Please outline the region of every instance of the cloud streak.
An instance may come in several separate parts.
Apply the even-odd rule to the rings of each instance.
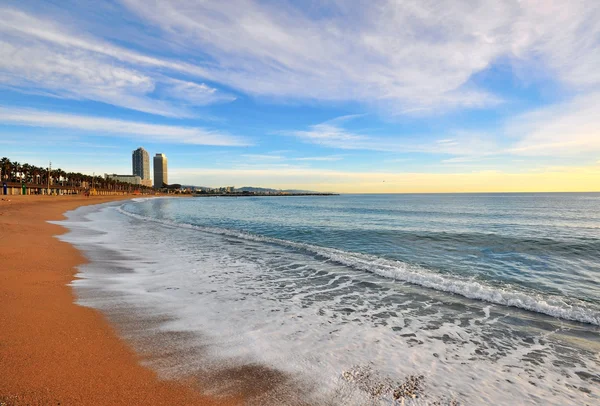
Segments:
[[[119,136],[153,142],[165,142],[179,144],[208,145],[221,146],[246,146],[250,144],[247,140],[216,131],[195,127],[164,125],[155,124],[82,115],[64,114],[38,110],[8,108],[0,107],[0,121],[5,125],[12,125],[49,128],[59,128],[82,131],[91,136],[103,136],[108,135]]]
[[[164,36],[183,51],[197,56],[199,48],[217,64],[216,68],[205,66],[205,77],[255,95],[265,96],[306,98],[322,100],[359,100],[387,107],[390,112],[410,114],[460,107],[472,108],[495,105],[503,100],[483,89],[475,87],[470,79],[503,58],[520,67],[534,64],[568,85],[576,86],[600,83],[600,76],[597,69],[600,59],[597,42],[581,40],[583,32],[587,38],[596,38],[599,32],[600,8],[594,0],[572,2],[527,0],[518,2],[489,0],[464,1],[442,0],[438,2],[374,0],[367,7],[355,2],[326,1],[313,8],[301,6],[291,1],[263,2],[248,0],[233,0],[226,2],[189,2],[185,0],[171,0],[151,3],[141,0],[122,0],[128,8],[149,23],[161,29]]]
[[[171,117],[195,117],[192,107],[219,102],[231,101],[235,98],[203,83],[198,83],[171,78],[147,68],[160,68],[177,71],[203,72],[200,68],[147,56],[64,28],[48,21],[17,10],[0,7],[0,31],[4,38],[0,41],[0,86],[29,93],[36,93],[61,98],[96,101],[153,114]]]
[[[407,135],[389,134],[385,136],[373,136],[344,128],[339,123],[343,123],[347,120],[341,120],[335,118],[326,122],[310,126],[308,130],[296,130],[280,131],[278,134],[297,138],[306,143],[314,144],[329,148],[347,150],[361,150],[385,152],[408,153],[440,154],[474,156],[483,156],[499,153],[499,146],[494,136],[490,134],[461,132],[457,131],[450,132],[454,137],[450,139],[438,137],[425,137],[412,134]]]
[[[397,134],[391,133],[384,136],[373,136],[355,129],[351,131],[342,125],[348,120],[335,119],[309,126],[308,130],[290,130],[277,132],[281,135],[294,137],[306,143],[314,144],[329,148],[347,150],[361,150],[386,152],[453,155],[452,158],[443,159],[441,163],[452,164],[481,161],[492,157],[511,156],[550,157],[582,157],[600,153],[600,115],[597,110],[600,103],[600,91],[581,95],[561,103],[541,108],[509,118],[504,125],[492,132],[473,132],[451,129],[445,133],[432,136],[424,136],[417,134]]]
[[[600,106],[600,92],[596,92],[574,98],[566,102],[553,106],[543,108],[519,116],[509,122],[506,130],[508,134],[519,139],[510,150],[511,153],[519,155],[542,156],[572,156],[600,152],[600,115],[598,106]]]
[[[501,59],[509,60],[524,77],[544,71],[565,85],[582,91],[600,85],[600,48],[595,40],[600,34],[600,6],[593,0],[568,2],[551,0],[526,0],[519,2],[488,0],[465,1],[441,0],[437,2],[373,0],[368,8],[353,2],[325,1],[312,8],[292,2],[261,2],[250,0],[232,0],[227,2],[174,0],[151,2],[140,0],[120,0],[125,7],[144,22],[154,35],[142,34],[146,49],[162,49],[166,43],[179,58],[157,57],[95,37],[86,32],[86,21],[69,21],[69,27],[14,9],[0,8],[0,30],[5,38],[1,48],[5,83],[30,90],[36,86],[61,97],[86,98],[166,116],[186,116],[191,114],[184,104],[222,102],[233,98],[204,83],[180,83],[162,79],[156,72],[169,72],[222,84],[254,96],[299,99],[357,101],[372,104],[393,114],[421,114],[455,108],[477,108],[497,105],[503,99],[474,84],[472,78]],[[155,97],[154,88],[171,88],[159,93],[181,99],[184,106]],[[22,60],[32,61],[30,66],[23,66]],[[127,38],[121,38],[120,43],[127,44]]]
[[[263,162],[286,161],[311,162],[332,162],[339,161],[343,159],[343,157],[338,155],[320,156],[314,156],[292,157],[287,156],[280,154],[270,153],[268,154],[242,154],[241,157],[250,161]]]
[[[321,156],[305,157],[301,157],[293,158],[293,160],[300,161],[307,161],[324,162],[339,161],[343,159],[343,157],[335,155],[336,156]]]

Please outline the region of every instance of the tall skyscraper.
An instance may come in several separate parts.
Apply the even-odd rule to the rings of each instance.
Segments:
[[[154,175],[154,188],[161,188],[164,184],[168,184],[167,158],[163,153],[158,153],[153,157]]]
[[[152,182],[150,176],[150,168],[149,153],[143,148],[141,147],[132,152],[132,161],[133,175],[141,177],[141,184],[147,186],[151,186]]]

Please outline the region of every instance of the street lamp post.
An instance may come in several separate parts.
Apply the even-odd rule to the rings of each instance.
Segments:
[[[51,167],[51,161],[49,161],[48,173],[47,184],[47,194],[50,195],[50,185]]]

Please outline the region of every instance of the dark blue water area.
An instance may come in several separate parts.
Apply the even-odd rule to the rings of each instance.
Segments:
[[[512,285],[528,291],[574,298],[600,305],[600,193],[565,194],[456,194],[358,195],[287,197],[269,197],[157,199],[125,205],[125,210],[143,216],[201,226],[243,231],[251,234],[365,254],[418,266],[446,275],[482,281],[489,285],[509,289]]]

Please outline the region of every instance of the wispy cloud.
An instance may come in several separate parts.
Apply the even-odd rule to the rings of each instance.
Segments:
[[[148,123],[82,115],[64,114],[41,110],[6,108],[0,107],[0,121],[5,125],[14,125],[35,127],[62,128],[86,132],[86,135],[95,136],[111,135],[156,142],[164,142],[186,144],[226,146],[244,146],[250,144],[247,140],[217,131],[196,127],[177,126],[152,124]]]
[[[216,103],[230,102],[235,100],[236,97],[218,90],[203,83],[200,84],[192,82],[173,79],[166,79],[162,84],[163,88],[159,90],[159,94],[166,97],[171,100],[178,101],[191,105],[200,106]]]
[[[300,161],[339,161],[343,159],[344,158],[338,155],[332,155],[330,156],[322,156],[302,157],[292,158],[293,160]]]
[[[499,147],[494,135],[482,133],[471,133],[463,131],[448,131],[453,133],[453,138],[431,137],[425,137],[414,134],[403,135],[399,134],[388,134],[384,136],[374,136],[361,133],[355,130],[350,130],[336,124],[337,118],[326,122],[309,126],[308,130],[279,131],[281,135],[296,137],[304,142],[330,148],[346,150],[365,150],[385,152],[441,154],[475,156],[499,153]]]
[[[472,162],[480,160],[480,159],[473,157],[454,157],[456,158],[451,158],[442,160],[441,162],[443,163],[452,164],[459,163]]]
[[[381,162],[388,163],[396,163],[405,162],[409,162],[415,160],[412,158],[395,158],[393,159],[385,159]]]
[[[284,157],[280,155],[262,154],[242,154],[241,156],[244,158],[254,161],[278,161],[284,159]]]
[[[266,96],[335,100],[357,100],[375,103],[392,103],[406,112],[427,110],[452,106],[478,107],[498,103],[498,98],[480,89],[465,87],[471,75],[485,68],[503,50],[484,42],[484,38],[463,34],[472,29],[491,33],[495,27],[487,27],[476,19],[464,19],[460,12],[447,13],[457,8],[440,5],[439,10],[444,10],[444,20],[436,17],[437,6],[430,9],[412,6],[401,9],[386,1],[380,1],[368,8],[348,6],[332,2],[322,7],[336,9],[325,18],[288,4],[259,2],[243,0],[222,3],[214,2],[190,4],[177,0],[153,4],[137,0],[125,0],[128,7],[147,21],[161,28],[166,36],[184,51],[197,56],[199,48],[219,64],[217,68],[205,67],[207,77],[251,94]],[[487,11],[483,8],[464,10],[486,18]],[[509,16],[503,14],[503,22],[507,24]],[[432,37],[441,38],[438,44]],[[447,26],[439,26],[442,20]]]
[[[575,96],[570,100],[511,117],[507,122],[490,133],[449,129],[443,134],[427,136],[416,134],[389,133],[383,136],[374,136],[357,129],[349,129],[344,127],[348,120],[330,120],[323,123],[312,125],[306,130],[282,131],[278,134],[295,137],[304,142],[330,148],[346,150],[365,150],[385,152],[448,155],[452,156],[441,160],[442,164],[463,164],[469,162],[479,162],[493,158],[513,156],[546,157],[585,157],[600,152],[600,115],[597,110],[600,103],[600,91]]]
[[[312,125],[309,130],[288,131],[282,132],[282,134],[294,136],[308,142],[325,146],[346,149],[370,149],[365,147],[369,141],[368,137],[350,132],[340,127],[327,123],[322,123],[320,124]]]
[[[538,156],[563,156],[587,154],[600,152],[600,115],[598,106],[600,106],[600,91],[586,95],[578,96],[569,101],[556,105],[539,109],[535,111],[518,116],[509,122],[506,129],[507,133],[518,140],[510,150],[512,154]]]
[[[172,117],[192,117],[197,114],[190,107],[220,102],[231,101],[235,98],[205,84],[174,79],[147,68],[152,67],[174,70],[194,70],[193,66],[187,66],[146,56],[64,28],[56,24],[13,9],[0,8],[0,32],[3,36],[0,42],[0,86],[26,92],[79,100],[92,100],[149,113]]]
[[[252,95],[273,97],[322,100],[351,100],[374,104],[394,114],[419,114],[451,108],[473,108],[495,105],[503,101],[499,97],[473,84],[472,78],[501,59],[509,60],[523,76],[543,70],[565,85],[582,92],[600,84],[600,52],[595,39],[600,33],[600,9],[594,0],[569,1],[545,0],[542,8],[538,1],[504,2],[481,0],[474,3],[449,0],[430,2],[411,0],[398,4],[391,0],[373,0],[368,8],[354,2],[325,1],[318,7],[305,7],[304,3],[237,0],[210,2],[121,0],[123,5],[149,25],[144,38],[145,48],[162,51],[166,43],[179,58],[153,56],[90,34],[88,21],[74,17],[72,21],[46,19],[11,8],[0,8],[0,31],[4,37],[0,57],[3,83],[30,91],[37,89],[62,97],[87,98],[143,111],[171,116],[185,116],[192,113],[183,106],[155,97],[154,90],[171,86],[164,94],[202,104],[231,99],[217,91],[205,91],[206,81],[220,83]],[[161,79],[160,74],[175,73],[198,79],[184,85]],[[114,33],[120,44],[128,44],[128,38],[120,38]],[[120,12],[116,5],[111,12]]]
[[[600,74],[596,69],[600,59],[595,41],[582,41],[581,37],[594,38],[598,35],[599,10],[594,0],[571,2],[548,0],[541,7],[538,1],[504,2],[481,0],[474,3],[443,0],[435,2],[407,1],[400,6],[392,0],[373,0],[368,8],[352,2],[327,1],[315,8],[303,7],[303,3],[233,0],[226,2],[205,2],[190,4],[184,0],[174,0],[152,3],[141,0],[123,0],[129,9],[162,30],[163,34],[183,51],[198,55],[198,48],[218,64],[216,68],[205,66],[207,78],[229,85],[251,94],[332,100],[359,100],[388,106],[390,111],[413,113],[456,107],[478,107],[496,104],[502,100],[482,89],[474,87],[470,80],[500,58],[506,58],[516,65],[541,64],[562,82],[576,86],[600,82]]]
[[[279,153],[274,152],[269,154],[243,154],[240,156],[250,161],[266,162],[281,161],[291,161],[314,162],[339,161],[344,158],[338,155],[320,156],[291,157],[283,155],[279,151]]]

